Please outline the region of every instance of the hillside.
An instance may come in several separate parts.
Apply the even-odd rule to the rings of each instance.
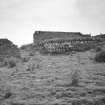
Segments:
[[[93,50],[88,51],[84,52],[78,52],[72,53],[69,55],[62,55],[54,56],[46,55],[42,55],[37,52],[33,54],[29,50],[21,49],[22,58],[22,62],[18,63],[15,67],[10,68],[6,67],[5,66],[0,68],[0,104],[11,105],[104,105],[105,103],[105,78],[104,76],[105,72],[104,67],[105,69],[105,63],[97,63],[93,61],[96,52]]]
[[[0,58],[5,57],[9,57],[13,56],[16,57],[20,57],[20,53],[18,47],[9,40],[7,39],[0,39]]]

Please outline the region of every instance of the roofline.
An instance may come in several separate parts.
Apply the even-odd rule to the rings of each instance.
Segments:
[[[80,32],[70,32],[66,31],[68,32],[64,31],[44,31],[38,30],[33,33],[40,32],[45,33],[49,32],[54,33],[77,33],[78,35],[78,33],[82,35],[82,33]]]

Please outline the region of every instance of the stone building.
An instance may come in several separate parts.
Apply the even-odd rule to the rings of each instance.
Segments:
[[[90,43],[91,41],[92,43],[92,40],[91,35],[87,34],[83,34],[79,32],[59,32],[43,31],[36,31],[33,36],[34,38],[34,45],[36,45],[36,46],[39,50],[40,51],[43,53],[64,53],[75,50],[80,50],[79,46],[82,45],[86,45]]]
[[[61,39],[59,38],[64,39],[78,38],[83,38],[83,37],[87,38],[91,38],[91,35],[89,34],[83,34],[79,32],[61,32],[47,31],[35,31],[34,35],[33,33],[34,44],[36,44],[40,42],[45,40],[56,39]]]

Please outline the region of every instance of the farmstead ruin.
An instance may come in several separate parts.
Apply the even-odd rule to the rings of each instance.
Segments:
[[[87,49],[88,50],[91,46],[91,45],[93,42],[94,41],[90,34],[83,34],[79,32],[59,32],[43,31],[36,31],[34,34],[34,44],[37,46],[41,53],[45,53],[58,54],[64,53],[72,51],[82,51]]]
[[[70,38],[68,39],[75,38],[91,38],[91,35],[89,34],[83,34],[79,32],[61,32],[47,31],[35,31],[34,36],[33,34],[34,39],[33,37],[34,41],[35,44],[45,40],[58,39],[67,39]]]

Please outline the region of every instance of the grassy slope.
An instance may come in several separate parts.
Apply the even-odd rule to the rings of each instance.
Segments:
[[[22,105],[20,104],[27,105],[96,105],[95,102],[98,105],[104,105],[105,91],[105,72],[104,67],[105,69],[105,63],[101,64],[95,63],[93,61],[94,56],[94,52],[90,51],[86,51],[88,52],[77,53],[72,55],[62,56],[44,56],[37,53],[36,55],[32,56],[28,62],[24,62],[23,64],[19,64],[14,68],[8,68],[6,67],[0,68],[0,100],[1,104],[4,103],[8,105]],[[72,75],[75,70],[78,70],[79,74],[78,73],[79,86],[73,86],[71,85]],[[26,57],[27,56],[28,58],[28,53],[27,55],[25,51],[23,53],[22,51],[22,56]],[[5,94],[10,93],[12,94],[9,96]]]

